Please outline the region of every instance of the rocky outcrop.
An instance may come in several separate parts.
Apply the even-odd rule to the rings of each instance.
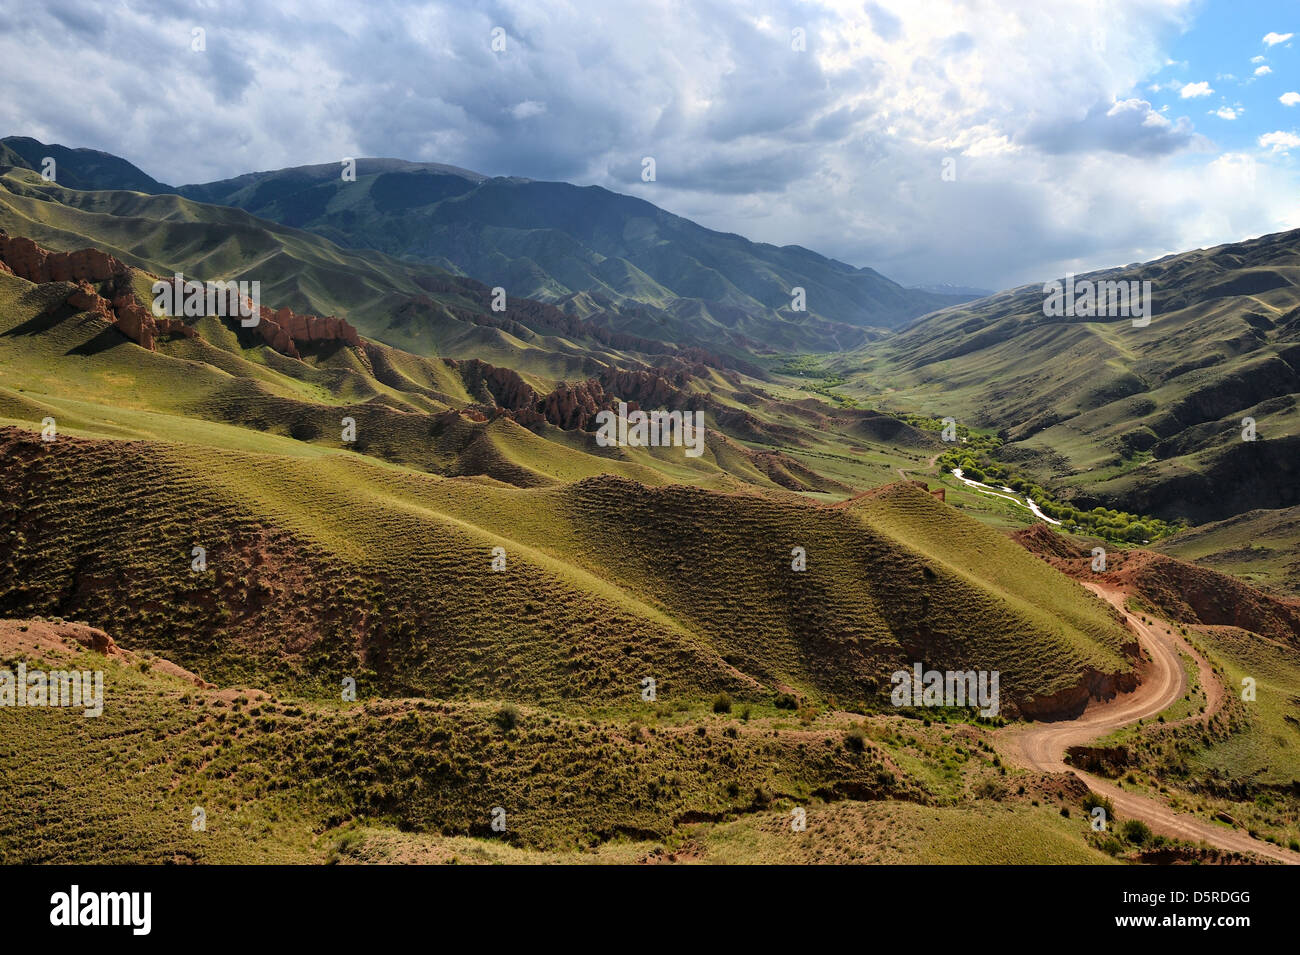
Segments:
[[[71,308],[100,316],[142,347],[155,350],[158,339],[171,335],[197,337],[197,332],[180,317],[157,316],[137,298],[131,284],[131,268],[113,256],[93,248],[66,253],[49,251],[25,236],[12,237],[0,229],[0,270],[35,283],[74,282],[78,284],[65,301]],[[361,348],[361,339],[355,328],[342,318],[295,313],[289,308],[272,309],[262,305],[255,333],[270,347],[293,358],[301,358],[300,348],[337,342],[348,347]]]
[[[67,253],[53,252],[43,248],[29,238],[18,236],[10,237],[4,230],[0,230],[0,259],[12,274],[38,284],[52,282],[103,282],[128,273],[128,266],[107,253],[91,248]]]
[[[1086,667],[1076,684],[1053,694],[1040,696],[1032,696],[1016,705],[1003,707],[1008,716],[1020,716],[1035,720],[1052,721],[1078,718],[1091,700],[1109,700],[1119,694],[1133,691],[1138,686],[1138,674],[1133,671],[1118,673],[1105,673]],[[1126,652],[1131,651],[1136,652],[1137,646],[1124,647]]]
[[[293,358],[301,358],[300,346],[318,345],[336,343],[360,349],[361,340],[357,330],[344,319],[331,316],[323,317],[296,313],[286,307],[275,311],[263,305],[260,309],[260,320],[254,330],[270,347]]]
[[[681,371],[671,373],[643,369],[629,370],[609,368],[599,377],[576,383],[562,383],[546,395],[540,394],[511,369],[494,366],[477,359],[461,360],[447,359],[448,364],[458,371],[470,395],[489,409],[493,408],[526,426],[547,423],[566,430],[595,430],[595,415],[602,410],[614,410],[620,400],[626,402],[630,410],[653,407],[689,410],[707,401],[707,396],[697,396],[683,390],[690,376]]]
[[[531,410],[535,412],[538,401],[538,393],[523,380],[521,376],[511,369],[494,366],[479,359],[457,360],[447,358],[447,364],[458,372],[471,398],[488,407],[515,413]]]
[[[568,430],[585,430],[588,424],[603,407],[605,397],[599,383],[589,381],[572,385],[564,383],[542,399],[541,417],[560,428]]]
[[[156,317],[129,292],[117,293],[111,300],[102,296],[88,281],[82,281],[69,295],[66,301],[67,305],[79,311],[95,314],[116,327],[125,335],[138,344],[150,350],[156,350],[156,343],[159,338],[174,335],[192,338],[197,336],[197,332],[181,320],[164,317]]]
[[[1077,746],[1069,746],[1066,751],[1066,760],[1072,767],[1088,772],[1096,773],[1112,779],[1125,771],[1130,764],[1130,753],[1126,746],[1105,747],[1099,746]]]

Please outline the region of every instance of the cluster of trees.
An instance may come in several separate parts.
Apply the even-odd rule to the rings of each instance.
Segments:
[[[1086,511],[1056,500],[1042,485],[1020,477],[993,457],[1003,443],[997,436],[968,433],[966,441],[941,456],[938,462],[942,470],[949,471],[960,468],[965,478],[999,487],[1005,487],[1034,501],[1043,513],[1061,522],[1066,530],[1090,534],[1114,542],[1139,543],[1148,542],[1176,532],[1180,526],[1157,519],[1099,506]]]

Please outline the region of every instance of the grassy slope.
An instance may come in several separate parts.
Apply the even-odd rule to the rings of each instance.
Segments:
[[[210,863],[361,861],[633,862],[638,861],[774,862],[1106,862],[1110,859],[1088,846],[1083,818],[1065,819],[1057,808],[1075,805],[1079,793],[1055,782],[999,767],[981,729],[883,717],[868,720],[865,743],[851,747],[845,731],[857,721],[833,713],[806,722],[764,706],[750,717],[648,705],[638,722],[575,719],[528,706],[506,725],[496,704],[396,700],[349,703],[305,701],[233,689],[200,689],[166,673],[148,653],[128,661],[77,649],[52,649],[23,641],[28,624],[0,620],[0,665],[103,670],[105,714],[97,719],[58,709],[4,709],[0,755],[9,769],[0,778],[0,862]],[[806,807],[808,831],[790,832],[791,808]],[[494,833],[488,823],[494,806],[506,809],[506,832]],[[203,830],[192,827],[196,806],[207,814]],[[57,634],[59,624],[35,624]]]
[[[1279,594],[1300,597],[1300,558],[1295,544],[1300,540],[1300,506],[1273,510],[1253,510],[1231,518],[1187,530],[1171,538],[1160,541],[1156,550],[1238,576],[1256,586]]]
[[[345,316],[363,335],[383,340],[414,354],[476,357],[549,378],[585,376],[600,365],[592,360],[618,356],[590,342],[580,345],[521,329],[517,334],[456,319],[445,306],[483,313],[484,305],[468,289],[431,296],[418,280],[451,278],[434,267],[406,264],[373,251],[345,249],[315,235],[256,218],[236,208],[201,204],[178,196],[106,191],[79,191],[44,182],[34,173],[12,169],[0,176],[0,227],[59,252],[94,246],[130,265],[163,276],[179,271],[193,278],[255,280],[261,283],[262,303],[314,314]],[[433,303],[397,321],[415,298],[432,299]]]
[[[933,315],[882,346],[831,363],[850,380],[840,390],[853,397],[1006,431],[1012,442],[1008,449],[1039,481],[1085,500],[1120,502],[1127,510],[1205,521],[1252,509],[1293,506],[1300,414],[1297,406],[1300,329],[1300,233],[1292,232],[1177,256],[1104,274],[1104,278],[1141,278],[1153,281],[1155,314],[1147,328],[1133,328],[1127,318],[1093,320],[1044,317],[1041,286],[1017,289]],[[1262,441],[1241,442],[1241,417],[1254,416]]]

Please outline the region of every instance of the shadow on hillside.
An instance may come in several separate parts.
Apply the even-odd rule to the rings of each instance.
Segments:
[[[66,352],[66,355],[85,356],[92,356],[131,341],[127,337],[114,327],[107,327],[93,337]]]

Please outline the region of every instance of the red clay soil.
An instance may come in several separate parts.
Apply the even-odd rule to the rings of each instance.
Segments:
[[[82,623],[35,620],[0,619],[0,653],[9,654],[20,652],[41,656],[91,650],[127,665],[139,662],[138,655],[122,648],[103,630]],[[149,657],[150,670],[177,677],[205,689],[214,689],[215,685],[207,682],[191,672],[161,657]]]
[[[1099,582],[1136,597],[1168,619],[1185,625],[1233,626],[1300,647],[1300,601],[1271,596],[1232,576],[1147,550],[1107,550],[1105,572],[1093,572],[1091,553],[1041,524],[1012,533],[1013,539],[1066,574],[1079,580]]]

